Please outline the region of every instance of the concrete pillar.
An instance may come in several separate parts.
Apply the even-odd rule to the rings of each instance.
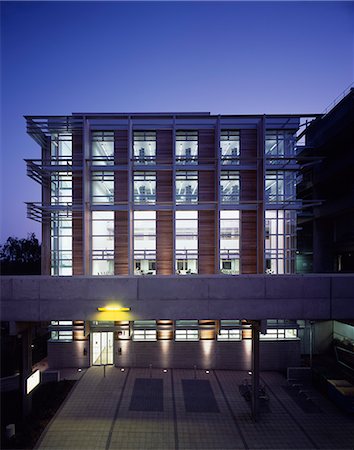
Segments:
[[[24,418],[29,415],[31,411],[32,405],[32,394],[27,395],[26,390],[26,380],[32,372],[32,347],[31,349],[32,337],[31,327],[30,325],[20,331],[21,337],[21,344],[20,379],[20,389],[22,389],[22,414]]]
[[[260,373],[259,360],[259,341],[260,325],[259,321],[253,321],[252,324],[252,417],[254,422],[258,421],[259,415],[259,377]]]

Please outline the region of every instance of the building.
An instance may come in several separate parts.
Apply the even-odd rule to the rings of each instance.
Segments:
[[[42,185],[42,202],[28,204],[28,216],[42,223],[42,277],[2,277],[2,318],[18,324],[48,321],[50,332],[48,354],[51,367],[86,367],[91,365],[112,364],[121,367],[133,366],[218,368],[248,370],[279,370],[300,364],[300,353],[312,353],[315,341],[330,332],[327,323],[354,318],[354,276],[335,274],[307,274],[310,261],[307,235],[315,208],[323,204],[316,193],[307,194],[303,187],[308,172],[321,163],[306,139],[326,119],[321,115],[269,115],[223,116],[206,113],[96,114],[78,114],[62,117],[26,116],[27,130],[41,148],[41,159],[27,161],[27,174]]]

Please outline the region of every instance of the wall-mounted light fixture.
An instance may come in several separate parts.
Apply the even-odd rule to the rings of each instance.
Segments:
[[[98,306],[97,311],[102,312],[127,312],[131,311],[131,308],[129,307],[99,307]]]

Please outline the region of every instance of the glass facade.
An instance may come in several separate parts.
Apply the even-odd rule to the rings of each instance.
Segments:
[[[92,184],[91,182],[92,190],[92,204],[114,204],[114,172],[100,171],[101,172],[95,171],[92,174]]]
[[[189,204],[198,202],[198,172],[194,171],[176,171],[176,204]]]
[[[232,165],[239,164],[240,160],[239,161],[240,155],[240,138],[239,131],[235,130],[221,130],[220,135],[220,140],[221,162],[224,165]]]
[[[134,211],[134,275],[156,275],[156,211]]]
[[[296,211],[278,210],[267,210],[265,213],[265,265],[266,273],[271,274],[289,274],[294,273],[295,268],[296,238]]]
[[[145,171],[147,172],[134,172],[134,181],[133,179],[134,187],[134,203],[139,204],[156,204],[156,172]]]
[[[176,273],[182,275],[198,273],[198,211],[176,211],[175,216],[175,220],[176,236],[175,240],[176,258]]]
[[[92,275],[114,275],[114,211],[92,211],[92,259],[91,257],[92,265]]]
[[[121,232],[128,246],[119,254],[128,256],[128,263],[119,262],[116,269],[126,273],[125,265],[130,274],[156,274],[157,242],[167,242],[168,250],[158,252],[165,258],[161,272],[187,274],[203,273],[213,267],[220,273],[232,275],[258,271],[261,256],[257,253],[263,243],[256,242],[257,263],[240,264],[243,252],[241,228],[246,240],[258,239],[260,228],[254,229],[252,214],[242,215],[242,211],[255,211],[255,205],[264,202],[264,271],[270,274],[286,274],[295,272],[296,234],[297,211],[303,206],[296,197],[299,165],[296,159],[296,121],[291,118],[266,118],[263,166],[258,164],[261,132],[258,119],[246,118],[253,124],[228,116],[217,119],[209,115],[201,125],[191,117],[174,116],[172,123],[164,119],[153,130],[156,116],[146,121],[146,129],[142,128],[145,119],[130,117],[131,129],[120,116],[110,130],[96,128],[110,126],[116,119],[109,118],[103,126],[103,119],[89,118],[89,140],[82,139],[84,128],[61,126],[63,132],[45,131],[51,139],[44,158],[49,157],[52,165],[48,177],[50,188],[47,192],[44,207],[49,209],[51,248],[51,274],[56,275],[73,275],[73,226],[75,226],[75,239],[92,212],[91,237],[78,252],[86,252],[91,261],[91,273],[97,275],[114,275],[114,242],[115,216],[120,222],[116,229],[116,240]],[[198,213],[202,219],[200,224],[218,244],[218,253],[211,262],[203,260],[203,267],[198,269],[198,252],[205,256],[208,252],[204,242],[198,242]],[[159,225],[167,217],[160,210],[168,210],[173,218],[172,227]],[[162,144],[161,155],[167,160],[156,165],[157,144]],[[203,164],[202,155],[208,155],[208,168]],[[127,219],[113,212],[128,211]],[[219,212],[219,222],[215,223],[213,212]],[[263,180],[264,196],[259,193]],[[287,129],[280,129],[281,121]],[[270,128],[276,123],[279,129]],[[208,210],[207,215],[198,212]],[[214,141],[219,134],[220,142]],[[48,120],[47,130],[51,124]]]
[[[156,159],[156,131],[134,131],[133,136],[133,152],[134,160],[135,164],[154,164]]]
[[[240,199],[240,179],[239,172],[235,171],[221,171],[220,178],[220,199],[221,203],[239,203]]]
[[[221,210],[220,215],[220,272],[225,274],[234,275],[240,273],[240,212],[233,210]]]
[[[198,131],[176,131],[176,164],[197,164],[198,160]]]
[[[92,134],[92,140],[91,144],[92,154],[92,161],[94,165],[114,165],[114,131],[93,131]]]
[[[71,212],[72,202],[72,182],[73,180],[71,172],[58,171],[51,174],[50,179],[50,202],[52,206],[58,207],[57,211],[51,213],[51,274],[61,276],[72,276],[72,216]],[[68,165],[72,164],[72,138],[70,134],[52,134],[51,139],[50,153],[51,155],[51,164],[62,165]]]

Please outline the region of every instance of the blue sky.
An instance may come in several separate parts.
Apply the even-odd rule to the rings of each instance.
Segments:
[[[40,226],[27,219],[24,201],[40,201],[40,187],[26,177],[24,158],[40,158],[40,149],[26,134],[23,115],[38,115],[69,114],[73,112],[206,111],[219,114],[278,113],[319,113],[354,80],[354,2],[1,2],[1,83],[2,135],[1,158],[1,215],[0,244],[10,235],[21,237],[32,231],[40,236]]]

